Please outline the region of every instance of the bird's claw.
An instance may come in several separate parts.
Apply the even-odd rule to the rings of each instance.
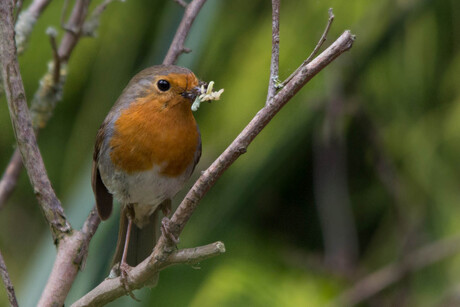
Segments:
[[[120,279],[122,284],[124,288],[131,298],[135,300],[136,301],[140,302],[140,300],[136,298],[132,291],[131,290],[128,283],[129,273],[129,271],[133,268],[126,263],[121,263],[119,267],[120,273]]]
[[[164,236],[176,245],[180,242],[179,238],[176,238],[173,233],[171,233],[169,229],[170,219],[166,217],[164,217],[161,222],[161,230]]]

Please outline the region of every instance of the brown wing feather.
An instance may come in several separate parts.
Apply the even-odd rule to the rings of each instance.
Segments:
[[[194,165],[192,170],[192,174],[195,169],[196,165],[199,163],[201,156],[202,152],[202,148],[201,133],[197,125],[198,135],[198,143],[197,148],[194,159]]]
[[[98,167],[98,158],[100,149],[104,136],[105,126],[104,122],[97,134],[95,148],[93,156],[92,177],[92,186],[96,201],[96,204],[99,216],[103,220],[108,219],[112,211],[113,201],[113,196],[109,192],[104,184],[101,179]]]

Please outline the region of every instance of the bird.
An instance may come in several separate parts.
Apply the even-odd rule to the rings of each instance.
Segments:
[[[133,77],[111,109],[97,132],[93,157],[92,176],[91,180],[98,214],[101,220],[107,220],[111,215],[114,197],[120,203],[121,209],[118,240],[112,266],[118,263],[122,276],[126,276],[130,267],[135,266],[150,255],[155,245],[159,229],[176,244],[177,240],[168,230],[168,216],[171,210],[171,200],[182,188],[193,172],[201,156],[202,147],[200,130],[192,113],[191,106],[205,82],[199,80],[192,71],[186,68],[172,65],[158,65],[144,69]],[[160,209],[165,214],[160,227],[157,216]]]

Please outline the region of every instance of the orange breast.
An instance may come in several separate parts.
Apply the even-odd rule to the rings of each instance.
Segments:
[[[114,134],[110,142],[111,150],[111,160],[116,167],[130,174],[136,172],[150,170],[155,164],[161,167],[160,173],[167,176],[177,176],[183,173],[194,161],[194,156],[198,146],[199,136],[196,123],[191,111],[189,102],[178,96],[176,101],[168,101],[175,107],[166,108],[155,102],[153,96],[148,96],[131,104],[129,108],[124,109],[115,123]]]

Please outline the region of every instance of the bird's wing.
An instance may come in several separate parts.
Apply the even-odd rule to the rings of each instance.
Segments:
[[[194,158],[194,165],[192,170],[192,174],[201,157],[202,152],[202,148],[201,133],[197,125],[198,135],[198,143],[196,152]]]
[[[106,129],[106,122],[104,122],[99,129],[97,134],[94,152],[93,156],[92,177],[92,186],[96,201],[96,204],[99,216],[103,220],[108,219],[112,211],[113,201],[113,196],[109,192],[104,184],[101,179],[99,170],[98,165],[99,154],[105,134]]]

